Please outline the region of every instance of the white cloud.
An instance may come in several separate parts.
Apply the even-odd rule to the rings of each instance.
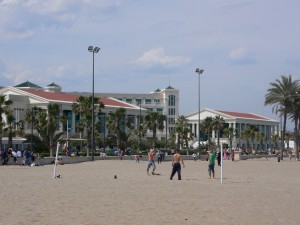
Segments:
[[[253,55],[246,47],[241,47],[234,49],[230,52],[228,56],[231,61],[231,62],[239,64],[244,64],[251,63],[255,62]]]
[[[143,53],[141,57],[136,60],[135,63],[141,66],[148,67],[158,66],[169,67],[177,67],[186,64],[190,61],[188,58],[186,58],[179,56],[170,56],[166,55],[164,49],[162,48],[155,48],[157,49],[152,49],[147,51]]]

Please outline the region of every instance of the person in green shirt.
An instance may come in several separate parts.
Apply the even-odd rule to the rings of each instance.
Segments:
[[[215,163],[215,152],[214,154],[213,150],[210,150],[209,158],[208,162],[209,160],[208,171],[209,175],[209,179],[211,179],[211,172],[213,176],[214,179],[215,177],[215,173],[214,169]]]

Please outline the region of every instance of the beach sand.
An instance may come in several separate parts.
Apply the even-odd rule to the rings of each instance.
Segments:
[[[176,174],[173,180],[169,180],[171,169],[171,162],[165,162],[157,164],[156,175],[148,176],[146,172],[147,162],[143,161],[137,163],[133,160],[105,160],[57,166],[56,173],[62,177],[52,179],[54,166],[52,165],[34,167],[0,166],[0,198],[1,204],[0,225],[34,225],[38,224],[55,225],[161,225],[169,224],[176,225],[220,225],[269,225],[296,225],[300,224],[300,181],[299,177],[300,169],[300,162],[285,160],[279,163],[274,159],[256,159],[236,162],[224,161],[223,174],[223,181],[221,185],[220,172],[220,167],[216,166],[216,179],[208,179],[207,162],[203,161],[185,161],[186,167],[182,169],[182,180],[178,182]],[[116,174],[117,179],[113,179]]]

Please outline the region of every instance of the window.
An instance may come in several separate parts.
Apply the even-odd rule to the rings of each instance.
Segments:
[[[175,98],[176,100],[175,95],[169,95],[168,98],[168,105],[171,106],[175,106]]]
[[[169,115],[175,115],[175,108],[169,108],[168,116]]]
[[[136,104],[139,105],[142,103],[142,99],[136,99]]]
[[[145,104],[151,104],[152,102],[152,100],[150,99],[145,99]]]
[[[156,103],[160,103],[160,99],[154,99],[155,104]]]
[[[163,112],[163,108],[157,108],[156,111],[159,112]]]
[[[132,103],[132,99],[126,99],[126,102],[131,104]]]

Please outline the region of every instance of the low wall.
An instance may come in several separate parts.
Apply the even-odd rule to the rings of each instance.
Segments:
[[[91,156],[87,157],[85,156],[73,157],[63,156],[59,156],[59,158],[61,158],[63,163],[66,164],[80,163],[89,161],[93,161]],[[47,157],[41,158],[37,157],[35,161],[38,164],[42,165],[46,165],[53,164],[55,157]],[[119,156],[103,156],[105,157],[99,156],[94,156],[94,161],[101,160],[120,160]],[[17,158],[17,163],[14,162],[13,158],[10,158],[7,164],[8,165],[21,165],[23,160],[23,158]],[[130,156],[124,156],[121,160],[135,160],[135,159],[134,155]],[[182,156],[183,160],[193,160],[193,157],[190,155],[184,155]],[[167,155],[166,157],[165,155],[164,161],[169,161],[173,160],[171,155]],[[148,157],[145,155],[139,160],[142,161],[147,161]]]
[[[91,156],[88,157],[84,156],[75,157],[62,156],[58,157],[61,158],[64,164],[69,164],[80,163],[89,161],[93,161]],[[278,157],[275,155],[243,155],[235,154],[235,161],[242,160],[261,158],[265,158],[267,157],[269,158],[274,157]],[[42,165],[46,165],[53,164],[55,157],[49,157],[41,158],[37,157],[36,159],[36,163]],[[101,160],[120,160],[119,156],[103,156],[105,157],[99,156],[94,156],[94,161]],[[14,158],[10,158],[7,164],[8,165],[21,165],[23,160],[23,158],[18,158],[16,164],[13,159]],[[183,160],[193,160],[193,159],[192,155],[182,155]],[[132,154],[132,156],[124,156],[121,160],[135,160],[135,158]],[[171,155],[167,155],[166,157],[165,155],[164,161],[169,161],[173,160]],[[140,161],[147,161],[148,159],[146,155],[143,155],[140,159]],[[205,155],[202,155],[200,160],[204,160]],[[197,160],[199,160],[198,157]]]

